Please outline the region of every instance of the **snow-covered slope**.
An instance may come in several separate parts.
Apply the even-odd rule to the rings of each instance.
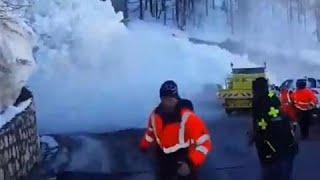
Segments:
[[[244,66],[251,63],[245,57],[235,56],[226,51],[219,48],[205,45],[194,45],[184,38],[176,38],[171,36],[170,29],[159,28],[140,22],[133,25],[128,29],[120,22],[123,14],[115,14],[109,1],[103,2],[85,0],[81,1],[73,0],[68,1],[58,0],[47,2],[36,0],[33,11],[35,16],[34,28],[41,35],[43,40],[37,55],[39,62],[39,70],[32,80],[32,88],[35,94],[39,117],[39,128],[42,133],[85,131],[100,131],[131,127],[143,127],[149,112],[159,101],[158,93],[160,84],[167,79],[175,79],[179,84],[182,96],[189,97],[201,90],[204,84],[209,83],[213,84],[223,82],[225,75],[229,72],[231,60]]]
[[[32,30],[26,24],[16,17],[5,13],[0,9],[1,12],[0,17],[0,90],[0,112],[5,111],[9,106],[13,105],[15,101],[19,95],[22,87],[26,84],[34,69],[36,65],[35,61],[33,57],[32,50],[34,46],[34,35]]]
[[[31,104],[32,100],[30,99],[29,99],[25,101],[20,103],[18,106],[14,106],[10,105],[1,115],[0,113],[0,128],[4,125],[11,121],[15,116],[22,112]]]

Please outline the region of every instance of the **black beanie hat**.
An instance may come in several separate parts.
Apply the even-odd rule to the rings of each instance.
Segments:
[[[178,92],[178,87],[176,83],[172,80],[168,80],[164,82],[161,86],[160,90],[159,94],[160,92],[160,97],[171,97],[180,98]]]

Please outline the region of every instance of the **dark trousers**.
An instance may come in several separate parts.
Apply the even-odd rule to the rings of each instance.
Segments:
[[[289,156],[285,157],[284,158],[271,163],[265,164],[262,167],[262,180],[293,180],[292,173],[293,175],[293,166],[295,155],[287,155]]]
[[[187,149],[182,149],[174,153],[170,154],[164,154],[161,149],[156,153],[157,159],[157,167],[156,180],[198,180],[197,174],[196,170],[192,168],[191,171],[190,175],[185,177],[179,176],[178,171],[179,166],[178,162],[180,161],[187,162],[191,165],[189,162]]]
[[[311,118],[311,112],[309,111],[303,111],[299,110],[298,113],[299,120],[298,122],[300,126],[301,135],[302,139],[305,139],[309,137],[309,129]]]

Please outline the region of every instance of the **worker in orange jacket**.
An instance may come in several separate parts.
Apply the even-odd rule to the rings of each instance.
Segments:
[[[318,100],[314,92],[310,89],[306,87],[306,81],[302,80],[298,80],[296,84],[297,89],[293,92],[292,97],[295,108],[296,106],[298,118],[298,122],[300,126],[301,134],[302,139],[305,139],[309,137],[309,129],[311,117],[311,110],[315,108],[318,102]]]
[[[280,93],[281,111],[283,115],[291,120],[293,127],[293,129],[295,132],[298,119],[297,115],[297,111],[294,105],[293,106],[292,95],[293,91],[288,89],[282,89]]]
[[[212,147],[209,131],[204,123],[199,116],[197,116],[193,110],[192,103],[188,100],[179,99],[178,88],[174,81],[169,80],[163,83],[160,89],[160,94],[161,102],[152,112],[149,118],[145,134],[141,140],[140,147],[145,152],[153,142],[157,145],[157,151],[156,156],[158,164],[157,165],[157,173],[156,175],[158,180],[174,180],[172,179],[182,180],[186,179],[190,180],[194,180],[198,179],[197,174],[197,168],[204,163],[206,158]]]

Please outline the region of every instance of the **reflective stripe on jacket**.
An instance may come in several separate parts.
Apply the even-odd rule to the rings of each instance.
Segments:
[[[193,112],[186,109],[182,109],[181,113],[182,117],[180,122],[171,123],[164,125],[162,118],[154,112],[151,113],[145,135],[141,142],[142,148],[148,148],[150,143],[156,141],[161,148],[165,154],[168,154],[176,152],[180,149],[184,148],[188,148],[189,156],[190,160],[195,166],[199,166],[204,162],[207,155],[212,148],[209,132],[203,121]]]
[[[305,111],[310,110],[310,106],[312,107],[316,107],[318,100],[315,94],[312,90],[308,88],[303,88],[305,89],[298,89],[294,92],[293,93],[292,98],[293,96],[293,100],[295,107],[301,110]]]
[[[299,119],[297,119],[296,109],[293,104],[292,99],[292,93],[291,93],[286,89],[284,90],[282,90],[280,94],[281,108],[282,113],[288,117],[294,122],[295,122]]]

